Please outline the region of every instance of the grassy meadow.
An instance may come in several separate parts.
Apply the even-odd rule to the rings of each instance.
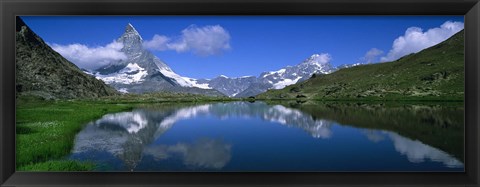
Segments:
[[[63,158],[71,152],[75,136],[83,127],[87,122],[100,117],[108,113],[122,111],[131,109],[132,105],[120,104],[98,104],[94,102],[84,101],[44,101],[32,98],[22,98],[17,100],[17,104],[16,119],[17,119],[16,132],[17,136],[16,141],[17,151],[16,162],[17,170],[24,171],[48,171],[52,170],[57,171],[66,171],[73,170],[78,171],[91,170],[93,165],[89,163],[78,163],[74,161],[65,161]]]
[[[221,97],[211,97],[189,94],[154,93],[141,95],[133,94],[129,94],[91,99],[63,100],[44,100],[37,97],[29,96],[21,96],[17,98],[16,119],[16,132],[17,136],[16,140],[17,156],[16,164],[19,171],[86,171],[94,169],[94,164],[90,163],[83,163],[76,161],[65,160],[65,156],[69,154],[73,146],[75,135],[83,128],[86,123],[101,117],[106,114],[116,112],[131,110],[136,106],[148,103],[185,103],[208,102],[229,101],[236,100],[231,98]]]

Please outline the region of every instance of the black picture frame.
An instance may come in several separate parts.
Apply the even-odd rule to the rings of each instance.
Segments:
[[[355,185],[374,186],[425,186],[480,186],[479,119],[479,78],[480,68],[479,64],[480,26],[480,4],[478,0],[317,0],[143,0],[106,0],[100,1],[88,0],[0,0],[1,23],[0,36],[0,89],[0,182],[1,186],[117,186],[185,186],[192,185],[215,186],[257,186],[276,185],[299,186],[303,185],[314,186],[350,186]],[[19,15],[465,15],[465,150],[465,172],[406,173],[396,172],[343,172],[329,173],[321,172],[269,173],[248,173],[234,172],[192,173],[172,172],[168,173],[90,172],[15,172],[15,17]]]

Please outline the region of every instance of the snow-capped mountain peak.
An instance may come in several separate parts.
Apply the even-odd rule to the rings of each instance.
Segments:
[[[116,41],[123,44],[122,52],[127,56],[127,60],[121,60],[107,65],[97,69],[93,74],[96,78],[101,80],[114,87],[118,90],[126,93],[128,92],[139,93],[165,91],[170,91],[207,94],[212,95],[223,95],[219,92],[211,89],[205,84],[199,83],[194,79],[178,75],[164,62],[149,51],[144,48],[143,44],[143,40],[139,32],[134,28],[132,24],[128,23],[125,28],[124,32]]]
[[[331,59],[330,55],[326,54],[314,54],[307,58],[301,63],[295,66],[288,66],[277,71],[272,71],[263,73],[260,77],[264,83],[272,84],[272,88],[277,89],[281,89],[289,85],[306,80],[311,77],[312,74],[317,73],[327,74],[332,72],[334,69],[329,62]]]

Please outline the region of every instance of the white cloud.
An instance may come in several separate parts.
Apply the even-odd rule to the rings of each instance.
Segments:
[[[447,39],[464,28],[464,22],[455,22],[447,21],[439,27],[433,28],[425,32],[421,28],[417,27],[412,27],[408,28],[403,36],[401,36],[394,40],[392,48],[388,53],[388,54],[380,59],[383,62],[396,60],[403,56],[413,53],[415,53],[432,46],[437,44]]]
[[[93,70],[116,61],[128,59],[124,53],[120,51],[123,47],[123,44],[115,41],[113,42],[105,46],[89,47],[85,45],[76,43],[76,44],[63,45],[57,44],[51,44],[50,46],[64,57],[79,67],[84,69]]]
[[[202,27],[197,27],[196,25],[192,25],[182,31],[182,34],[173,41],[169,37],[160,35],[156,35],[150,40],[144,42],[144,47],[153,50],[163,51],[166,50],[174,50],[178,52],[185,52],[190,51],[198,55],[202,56],[206,56],[220,54],[225,51],[230,49],[230,36],[227,30],[222,27],[218,25],[210,25]]]
[[[383,51],[376,48],[373,48],[366,52],[366,54],[359,60],[363,63],[368,63],[366,64],[376,62],[379,56],[383,54]]]
[[[332,56],[328,53],[323,53],[319,54],[315,54],[311,56],[309,60],[313,62],[315,62],[319,64],[326,64],[328,63],[332,60]]]
[[[148,49],[162,51],[169,49],[167,45],[170,40],[168,37],[160,35],[155,34],[152,40],[145,41],[143,42],[143,46]]]

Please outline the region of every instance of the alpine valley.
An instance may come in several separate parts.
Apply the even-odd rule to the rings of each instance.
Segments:
[[[395,29],[397,25],[426,22],[422,27],[434,24],[443,17],[395,18],[374,28],[375,18],[344,17],[330,21],[331,17],[313,16],[277,17],[270,21],[250,17],[246,20],[211,16],[157,16],[149,18],[141,16],[17,16],[15,38],[15,90],[14,115],[8,128],[15,132],[15,171],[31,171],[160,172],[449,172],[455,174],[465,172],[465,73],[465,55],[463,21],[447,21],[441,26],[424,31],[416,27],[411,27],[394,41],[393,51],[395,44],[408,41],[422,44],[422,48],[412,53],[406,50],[392,56],[393,61],[385,62],[379,49],[371,48],[362,59],[363,49],[383,45],[405,28]],[[220,54],[231,49],[235,51],[216,58],[204,58],[198,49],[209,51],[207,56]],[[144,32],[145,36],[154,34],[153,40],[144,40],[139,31]],[[335,61],[346,64],[333,63],[330,54],[335,55]],[[104,47],[105,39],[115,39]],[[315,54],[318,49],[329,53]],[[373,63],[372,55],[381,62]],[[127,22],[138,24],[137,29]]]

